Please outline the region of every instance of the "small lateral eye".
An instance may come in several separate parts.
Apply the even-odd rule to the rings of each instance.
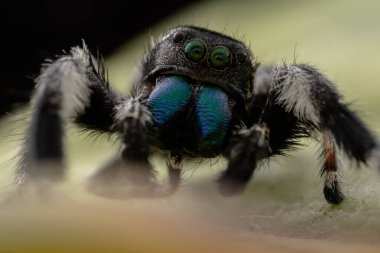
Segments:
[[[237,61],[241,64],[243,64],[247,62],[248,61],[248,57],[247,54],[243,52],[239,52],[236,56]]]
[[[196,39],[188,42],[184,48],[184,52],[186,57],[190,60],[196,62],[197,62],[204,58],[204,57],[206,53],[206,47],[204,43],[200,40],[196,40]]]
[[[176,43],[180,43],[184,41],[185,37],[184,33],[180,32],[178,32],[174,34],[173,38],[173,42]]]
[[[217,46],[219,47],[215,47],[211,52],[209,60],[212,66],[217,69],[223,69],[227,67],[230,64],[231,60],[231,54],[228,48],[221,46]]]

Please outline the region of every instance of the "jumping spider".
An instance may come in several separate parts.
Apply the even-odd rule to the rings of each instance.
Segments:
[[[32,103],[32,114],[17,175],[20,189],[30,184],[43,181],[54,182],[63,178],[65,172],[63,151],[64,125],[72,121],[87,130],[117,134],[123,143],[122,151],[92,176],[88,185],[89,190],[99,195],[120,198],[137,195],[152,196],[163,196],[174,192],[180,184],[182,163],[184,158],[211,158],[222,155],[229,164],[217,181],[221,194],[228,196],[242,192],[252,176],[258,162],[276,155],[282,155],[297,144],[299,138],[317,136],[321,144],[323,166],[321,172],[324,179],[324,196],[328,203],[337,204],[344,199],[339,182],[336,155],[337,147],[341,148],[352,160],[365,164],[374,161],[378,166],[380,159],[379,145],[374,135],[354,112],[343,101],[335,86],[313,67],[303,64],[263,66],[258,63],[249,48],[240,41],[220,33],[193,26],[178,26],[165,33],[151,48],[142,59],[138,74],[127,97],[122,97],[114,92],[108,83],[103,65],[89,51],[86,45],[72,48],[70,53],[46,64],[36,80],[36,87]],[[167,155],[168,185],[156,183],[154,172],[149,161],[150,155],[159,150]]]

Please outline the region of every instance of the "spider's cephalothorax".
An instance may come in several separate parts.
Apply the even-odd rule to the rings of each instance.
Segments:
[[[33,101],[31,122],[22,154],[18,174],[21,190],[30,182],[53,181],[62,178],[64,172],[62,143],[65,123],[72,121],[89,130],[117,134],[124,143],[120,153],[91,177],[88,186],[91,191],[104,196],[125,197],[140,195],[163,196],[173,192],[180,184],[182,162],[184,158],[209,158],[221,155],[227,159],[228,166],[218,179],[219,189],[222,194],[231,195],[241,192],[251,177],[258,162],[263,159],[282,154],[297,144],[297,140],[302,137],[316,136],[321,143],[322,175],[324,179],[324,196],[329,203],[339,203],[344,199],[339,184],[336,157],[336,147],[342,148],[351,159],[380,167],[380,150],[376,138],[360,119],[345,105],[333,84],[313,68],[304,64],[261,66],[256,62],[250,50],[241,42],[225,35],[202,28],[190,26],[179,26],[170,30],[157,41],[144,57],[129,96],[121,97],[110,88],[104,74],[104,67],[96,62],[85,45],[73,48],[70,54],[64,55],[44,66],[38,79]],[[155,183],[153,170],[149,161],[150,154],[160,151],[167,155],[169,182],[166,186]]]
[[[148,126],[148,130],[153,136],[153,143],[164,149],[183,155],[198,157],[212,157],[221,154],[234,125],[241,123],[245,115],[246,102],[252,98],[254,72],[256,65],[252,64],[253,59],[249,50],[240,42],[211,31],[189,27],[183,27],[172,30],[159,41],[146,56],[142,64],[142,76],[135,83],[134,97],[138,97],[141,103],[146,106],[152,115],[152,122]],[[142,90],[149,91],[143,94]]]

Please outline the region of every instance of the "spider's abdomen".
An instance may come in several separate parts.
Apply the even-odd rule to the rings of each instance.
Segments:
[[[224,140],[230,126],[231,114],[231,108],[228,96],[225,92],[216,87],[200,85],[194,85],[191,80],[180,76],[167,76],[158,81],[155,88],[147,100],[147,106],[153,117],[153,125],[150,126],[151,133],[155,140],[161,148],[178,151],[191,156],[214,156],[220,152],[220,148]]]

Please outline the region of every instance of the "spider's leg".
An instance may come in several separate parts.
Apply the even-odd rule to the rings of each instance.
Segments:
[[[228,161],[228,165],[226,170],[221,175],[218,179],[220,193],[225,196],[230,196],[242,192],[248,182],[251,178],[256,167],[258,161],[270,154],[270,149],[268,139],[269,130],[264,123],[260,126],[255,124],[251,128],[238,130],[229,141],[230,142],[228,148],[224,154]]]
[[[344,198],[344,196],[341,192],[337,174],[337,169],[336,150],[334,138],[330,130],[326,129],[322,131],[322,152],[323,166],[321,174],[325,177],[323,193],[327,202],[333,204],[337,204],[341,202]]]
[[[56,181],[62,179],[65,173],[64,158],[64,142],[65,124],[75,121],[88,129],[100,131],[110,131],[113,120],[114,108],[117,103],[117,96],[110,90],[102,72],[102,66],[96,66],[85,44],[83,48],[79,47],[72,48],[70,54],[59,57],[58,59],[47,64],[42,68],[40,76],[36,80],[36,87],[32,101],[32,108],[29,128],[28,128],[25,142],[21,151],[21,159],[19,163],[17,178],[21,189],[28,182]]]
[[[256,71],[254,90],[255,98],[247,107],[248,116],[245,124],[250,128],[246,129],[238,130],[232,137],[225,154],[229,164],[227,170],[223,172],[219,179],[220,185],[219,191],[224,195],[232,195],[241,192],[252,176],[258,162],[263,159],[272,155],[278,155],[283,153],[282,151],[295,144],[294,138],[304,136],[304,129],[297,123],[298,121],[292,113],[288,113],[280,106],[270,103],[269,94],[272,83],[271,69],[269,67],[261,66]]]
[[[181,171],[182,167],[181,162],[182,159],[180,155],[171,154],[168,163],[168,169],[169,183],[162,185],[158,185],[155,180],[154,171],[149,161],[150,153],[150,145],[147,132],[147,124],[151,122],[151,115],[146,106],[140,103],[138,99],[129,98],[118,106],[115,116],[115,129],[123,135],[123,146],[121,152],[118,156],[101,168],[89,178],[87,188],[92,192],[100,196],[115,198],[148,197],[163,197],[171,194],[176,191],[180,183]]]
[[[315,69],[306,65],[281,65],[270,68],[271,84],[267,96],[268,100],[263,118],[268,124],[271,130],[271,148],[277,153],[290,147],[294,138],[310,135],[310,131],[318,130],[321,134],[324,157],[322,172],[325,178],[325,186],[324,191],[326,200],[331,203],[340,203],[343,199],[343,195],[340,190],[337,177],[337,167],[335,159],[335,143],[352,159],[365,164],[375,161],[379,164],[380,158],[379,145],[374,135],[361,119],[343,101],[342,97],[331,82]],[[287,129],[285,122],[293,122],[294,127]]]
[[[179,155],[171,154],[171,155],[168,162],[167,163],[169,182],[168,183],[168,187],[166,191],[165,195],[168,195],[174,193],[178,188],[180,184],[181,180],[182,165],[181,160],[182,162],[182,157]]]
[[[177,191],[179,187],[181,182],[182,162],[182,156],[177,154],[176,154],[171,153],[169,157],[167,164],[168,181],[160,186],[156,188],[153,194],[154,197],[165,197],[171,195]]]
[[[119,155],[100,169],[93,175],[89,178],[88,185],[88,189],[94,193],[105,196],[118,198],[145,195],[150,195],[155,187],[153,170],[149,161],[150,151],[150,146],[147,131],[147,123],[151,123],[151,116],[146,106],[140,103],[138,99],[131,97],[124,101],[116,108],[116,112],[114,116],[114,124],[113,128],[121,134],[123,145],[122,149]]]

